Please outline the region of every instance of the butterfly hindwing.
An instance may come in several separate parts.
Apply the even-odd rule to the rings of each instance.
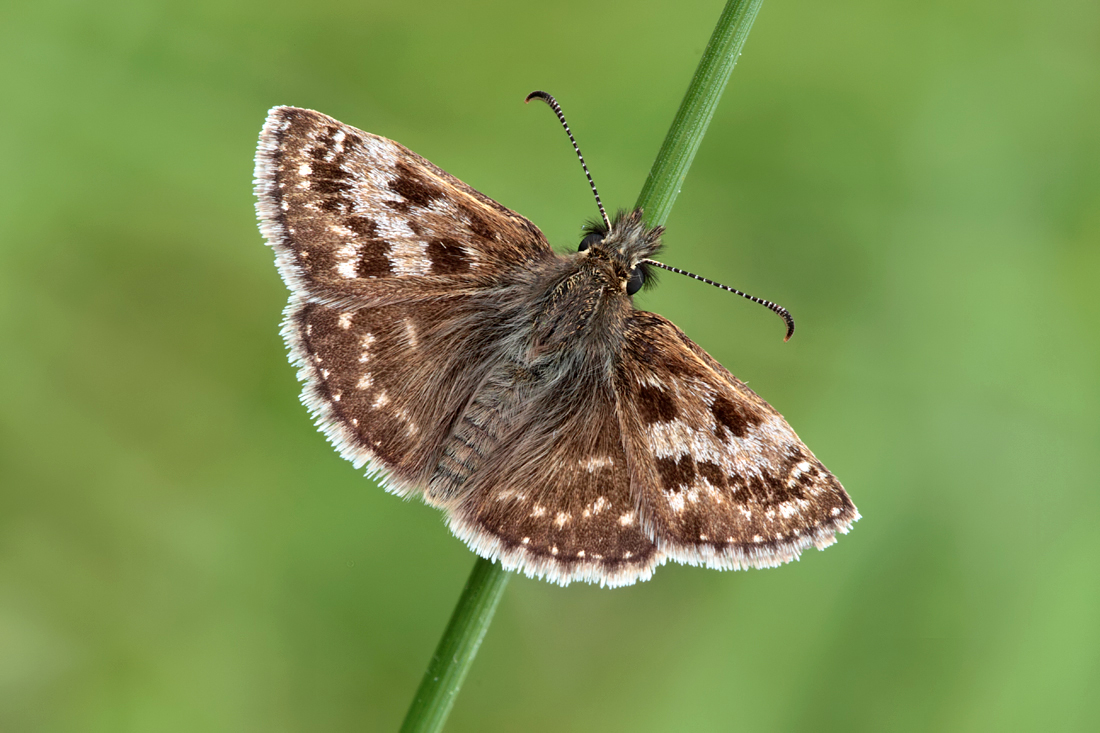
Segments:
[[[494,346],[477,327],[479,311],[468,296],[456,295],[421,301],[411,301],[378,307],[353,309],[293,298],[284,321],[284,334],[304,385],[303,398],[320,426],[344,456],[357,465],[368,464],[372,473],[382,473],[385,487],[399,494],[420,493],[435,469],[438,450],[492,362]]]
[[[315,111],[279,106],[270,111],[261,134],[256,160],[257,207],[264,235],[276,252],[279,269],[290,288],[297,293],[328,301],[364,303],[387,302],[501,282],[516,268],[554,255],[537,227],[396,142],[357,129]]]
[[[808,546],[825,547],[860,517],[838,480],[820,463],[775,410],[686,337],[676,326],[658,315],[636,311],[627,325],[617,377],[621,396],[620,411],[636,497],[648,532],[671,560],[725,569],[774,566],[794,559]]]
[[[457,456],[471,471],[447,503],[452,530],[481,555],[501,559],[505,567],[564,584],[577,579],[616,587],[647,578],[665,558],[644,532],[630,487],[630,473],[609,378],[596,378],[596,370],[580,370],[542,379],[519,365],[505,365],[498,371],[503,380],[490,379],[462,422],[469,423],[466,435],[477,438],[477,449]],[[461,447],[476,442],[464,436]]]

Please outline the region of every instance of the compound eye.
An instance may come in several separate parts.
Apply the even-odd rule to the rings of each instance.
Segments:
[[[593,232],[586,235],[579,244],[578,251],[584,251],[591,247],[592,245],[601,241],[605,235],[598,232]]]
[[[645,278],[644,273],[641,267],[636,267],[633,272],[627,284],[626,294],[630,296],[635,294],[641,289],[644,284]]]

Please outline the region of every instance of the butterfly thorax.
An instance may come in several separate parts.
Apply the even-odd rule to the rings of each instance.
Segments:
[[[617,349],[628,317],[633,308],[624,288],[624,269],[621,264],[600,253],[581,253],[558,259],[552,276],[540,284],[541,290],[535,294],[534,318],[528,343],[530,355],[536,359],[576,351],[602,353]]]
[[[622,343],[627,321],[634,309],[628,283],[638,275],[641,260],[656,252],[660,247],[661,229],[646,227],[640,210],[617,215],[610,229],[602,225],[591,226],[580,251],[546,264],[534,287],[531,312],[536,313],[528,341],[528,355],[531,360],[565,360],[585,371],[601,371],[600,366],[611,368]]]

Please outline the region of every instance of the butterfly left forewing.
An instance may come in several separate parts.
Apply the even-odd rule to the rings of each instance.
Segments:
[[[291,293],[282,330],[304,385],[302,398],[325,433],[347,458],[380,474],[387,489],[406,495],[422,492],[436,467],[440,446],[499,352],[498,338],[508,329],[499,322],[509,291],[554,254],[536,226],[391,140],[359,130],[313,110],[276,106],[268,115],[257,148],[255,186],[261,229],[276,254],[277,265]]]
[[[619,412],[632,472],[633,490],[649,534],[670,560],[719,568],[771,567],[794,559],[808,546],[824,547],[835,541],[836,532],[846,533],[859,514],[841,485],[800,440],[780,414],[695,345],[677,327],[658,315],[638,311],[633,314],[626,330],[617,379],[620,396]]]

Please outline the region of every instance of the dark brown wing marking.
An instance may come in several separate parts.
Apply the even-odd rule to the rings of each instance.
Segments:
[[[261,229],[276,253],[280,272],[293,292],[328,302],[392,302],[411,297],[428,297],[464,286],[499,282],[518,266],[552,256],[552,250],[534,224],[483,195],[397,143],[344,124],[315,111],[278,106],[270,111],[262,132],[256,158],[255,186]]]

